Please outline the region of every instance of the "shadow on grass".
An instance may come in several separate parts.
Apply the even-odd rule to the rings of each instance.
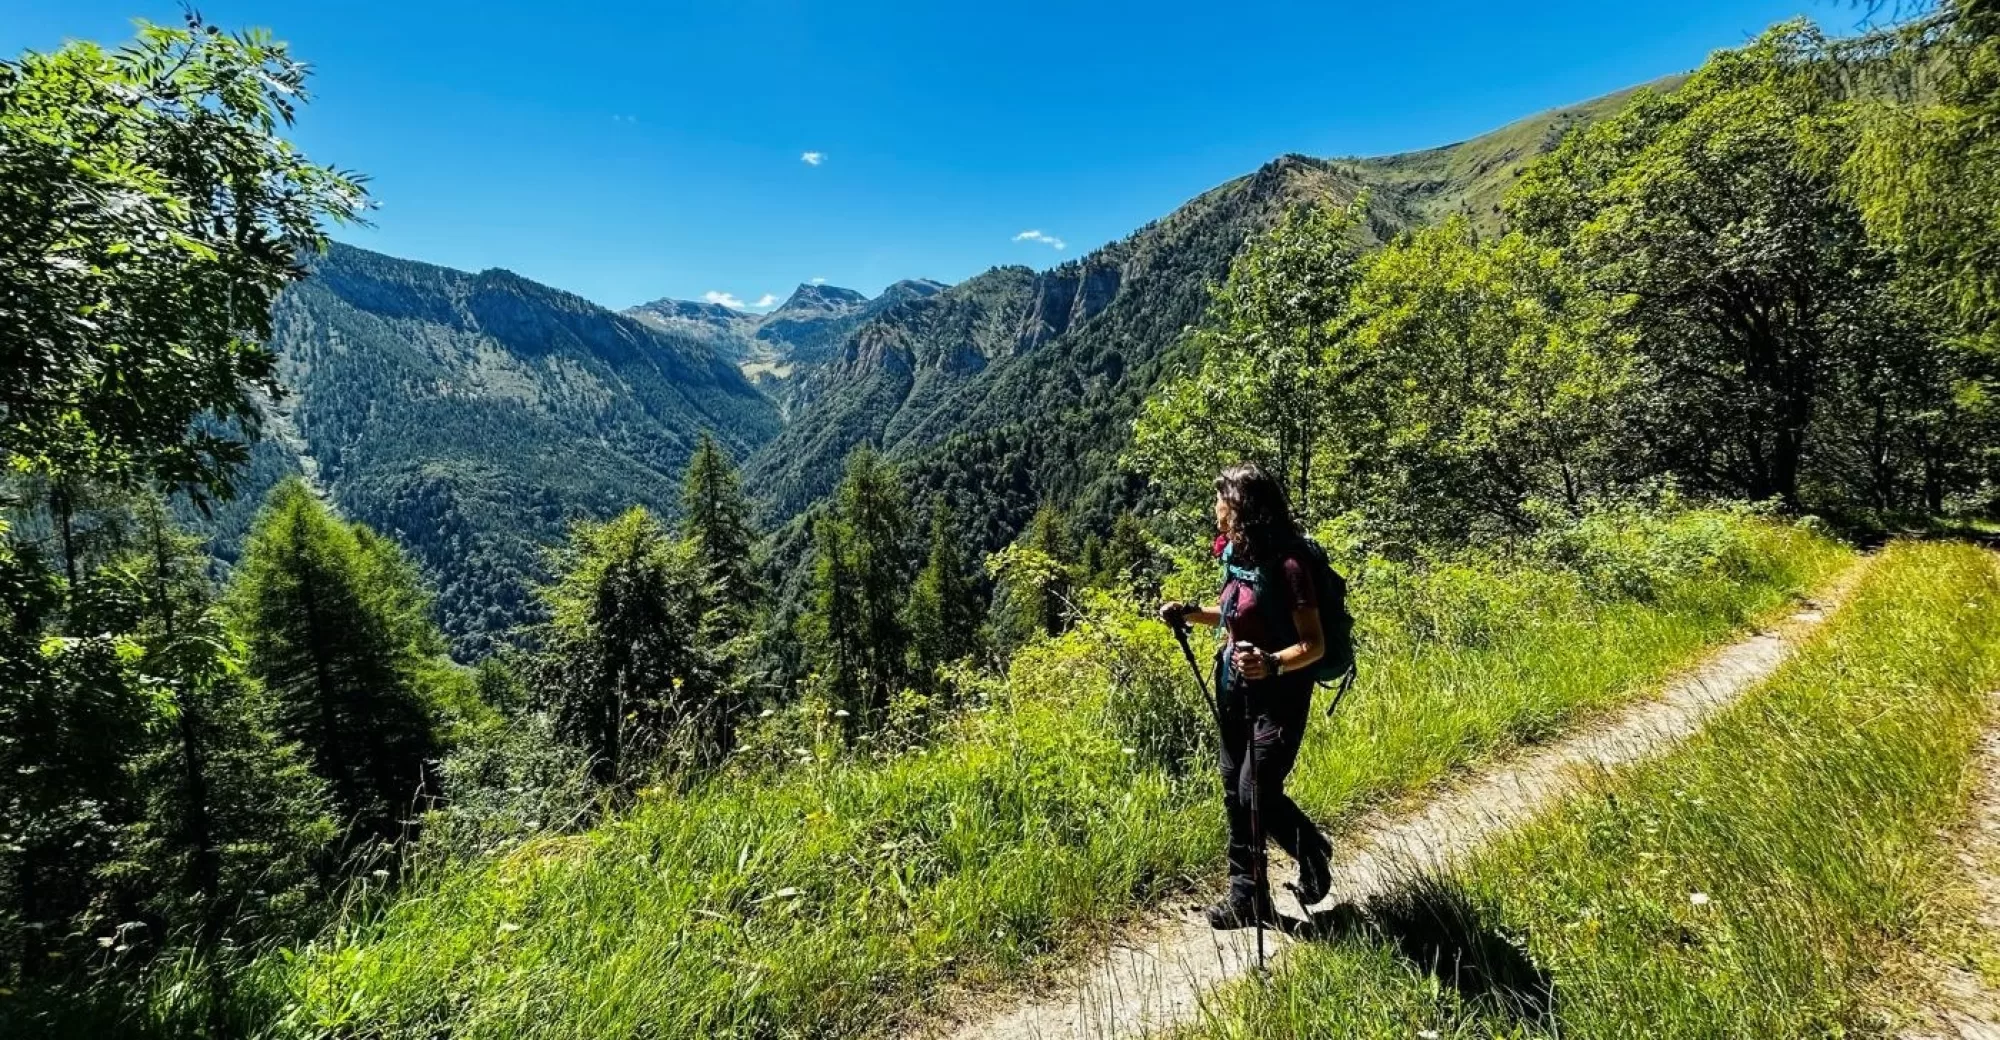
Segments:
[[[1512,939],[1485,923],[1461,887],[1445,879],[1425,875],[1360,904],[1346,903],[1312,914],[1309,920],[1287,918],[1281,926],[1297,939],[1327,942],[1349,939],[1388,944],[1418,970],[1431,974],[1471,1004],[1483,1006],[1518,1022],[1556,1030],[1554,979]]]

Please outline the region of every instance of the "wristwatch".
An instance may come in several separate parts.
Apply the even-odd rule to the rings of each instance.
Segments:
[[[1277,654],[1262,651],[1267,671],[1274,678],[1283,675],[1283,663]]]

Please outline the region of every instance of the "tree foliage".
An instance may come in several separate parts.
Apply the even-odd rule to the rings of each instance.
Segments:
[[[696,538],[676,538],[650,513],[637,506],[607,522],[578,524],[552,561],[553,580],[539,590],[550,620],[538,628],[537,694],[553,719],[556,733],[587,754],[598,783],[628,789],[655,772],[712,765],[731,748],[741,700],[732,679],[743,636],[710,577],[713,565]]]
[[[322,219],[355,219],[366,203],[357,178],[315,163],[277,136],[304,97],[305,67],[265,33],[225,34],[191,16],[183,28],[141,24],[139,39],[115,53],[83,41],[0,64],[0,395],[0,453],[15,470],[81,471],[125,481],[152,479],[205,492],[227,492],[245,449],[227,428],[256,429],[256,395],[276,393],[272,356],[263,346],[275,294],[304,273],[300,258],[323,243]]]
[[[248,650],[248,669],[272,698],[279,733],[304,748],[316,774],[325,779],[351,842],[400,841],[416,813],[434,793],[433,761],[446,742],[452,665],[442,659],[443,639],[428,615],[428,600],[405,556],[385,538],[334,517],[302,481],[294,479],[275,488],[252,531],[229,592],[235,626]]]
[[[907,680],[909,635],[904,616],[911,578],[906,556],[907,498],[895,468],[871,447],[864,445],[851,452],[830,509],[815,520],[809,614],[802,621],[811,651],[810,662],[834,700],[866,729],[882,724],[891,700]]]

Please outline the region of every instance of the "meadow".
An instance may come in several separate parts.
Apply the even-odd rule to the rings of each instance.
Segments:
[[[1973,790],[1972,757],[2000,677],[2000,573],[1991,554],[1964,544],[1898,543],[1874,561],[1848,603],[1781,669],[1676,752],[1598,780],[1590,791],[1490,847],[1450,876],[1419,878],[1369,905],[1330,915],[1329,941],[1299,945],[1268,984],[1242,983],[1222,995],[1185,1037],[1353,1036],[1358,1037],[1805,1037],[1877,1035],[1890,1031],[1910,951],[1946,910],[1953,885],[1949,840]]]
[[[653,789],[634,807],[586,833],[539,835],[477,861],[421,868],[390,897],[357,900],[342,920],[311,944],[263,957],[232,977],[227,1012],[247,1030],[285,1036],[744,1036],[873,1034],[965,989],[1003,988],[1059,964],[1137,913],[1216,878],[1223,845],[1204,707],[1167,632],[1131,605],[1100,598],[1076,628],[1018,652],[1004,675],[961,678],[964,705],[896,752],[844,753],[823,706],[772,719],[738,773],[680,794]],[[1808,529],[1730,513],[1693,512],[1575,531],[1526,560],[1465,557],[1418,567],[1374,561],[1356,580],[1366,677],[1331,723],[1316,723],[1295,785],[1302,803],[1330,830],[1367,808],[1420,790],[1467,766],[1644,693],[1679,665],[1826,580],[1852,553]],[[207,989],[185,979],[155,988],[148,1014],[164,1033],[200,1014]],[[1213,577],[1192,565],[1177,580],[1191,591]]]

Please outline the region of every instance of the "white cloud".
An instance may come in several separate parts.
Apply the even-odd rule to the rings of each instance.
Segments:
[[[816,286],[825,284],[827,280],[824,276],[815,276],[810,279],[810,283]]]
[[[732,293],[715,290],[709,290],[703,294],[702,299],[710,303],[741,311],[775,306],[780,301],[774,294],[764,293],[753,303],[747,303],[741,298]]]
[[[826,154],[818,151],[807,151],[801,154],[801,161],[811,166],[817,166],[822,164],[826,158]]]
[[[1066,244],[1062,239],[1045,233],[1037,229],[1030,229],[1019,233],[1012,238],[1015,242],[1026,241],[1044,243],[1059,251],[1066,249]]]

